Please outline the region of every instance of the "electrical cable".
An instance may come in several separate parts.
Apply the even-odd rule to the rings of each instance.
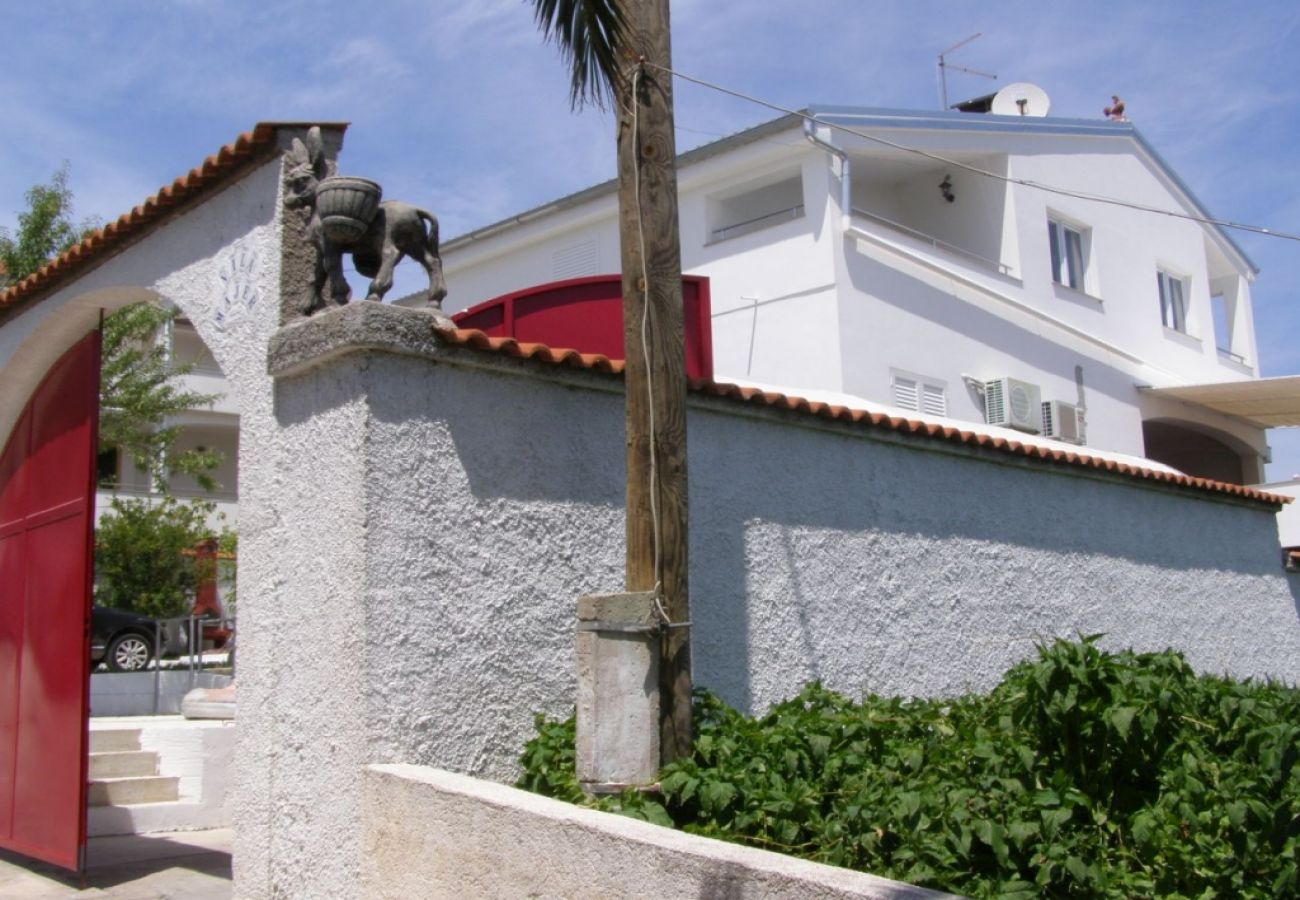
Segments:
[[[655,606],[663,622],[668,625],[672,623],[660,599],[661,587],[661,562],[656,440],[655,400],[647,333],[650,304],[649,280],[641,198],[641,180],[638,90],[647,61],[642,57],[633,75],[631,95],[633,156],[635,183],[635,200],[642,280],[643,307],[640,338],[646,377],[649,423],[650,502],[655,585],[653,589]]]
[[[688,82],[783,113],[801,118],[887,147],[914,154],[981,176],[1054,194],[1092,202],[1107,204],[1206,224],[1300,242],[1300,234],[1280,231],[1266,227],[1217,219],[1149,206],[1102,195],[1053,186],[1032,180],[1011,177],[987,170],[918,148],[902,144],[843,125],[818,118],[804,111],[791,109],[769,101],[649,62],[643,63]]]

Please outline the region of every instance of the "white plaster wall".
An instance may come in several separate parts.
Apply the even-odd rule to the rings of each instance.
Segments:
[[[1288,481],[1262,485],[1261,489],[1293,498],[1293,502],[1285,506],[1277,515],[1279,538],[1281,547],[1300,547],[1300,477],[1294,477]]]
[[[498,236],[468,242],[457,248],[443,250],[444,271],[449,292],[443,308],[451,314],[513,291],[560,279],[555,270],[555,254],[590,244],[592,249],[590,271],[569,272],[564,278],[621,272],[617,219],[617,196],[610,193],[579,209],[565,212],[522,225],[510,233],[508,239]]]
[[[184,695],[193,688],[224,687],[232,681],[229,676],[205,672],[191,672],[179,670],[163,670],[157,676],[157,692],[155,696],[155,672],[95,672],[90,676],[90,717],[112,717],[174,715],[179,714]]]
[[[1017,464],[997,464],[817,427],[804,418],[751,417],[730,403],[694,407],[690,418],[691,544],[695,668],[698,679],[741,707],[757,710],[788,696],[813,677],[848,693],[947,694],[988,688],[1039,639],[1102,631],[1111,647],[1182,648],[1199,670],[1297,679],[1300,639],[1293,582],[1279,568],[1272,512]],[[375,356],[349,365],[370,408],[365,441],[365,621],[352,620],[366,658],[365,696],[351,696],[365,712],[369,761],[407,761],[508,778],[536,710],[567,716],[573,705],[573,614],[577,595],[619,587],[622,555],[622,399],[592,379],[595,390],[405,358]],[[283,399],[338,389],[309,375],[282,385]],[[333,411],[320,395],[320,426],[354,407]],[[301,720],[291,730],[308,746],[313,725]],[[335,563],[307,556],[308,571]]]
[[[468,350],[442,350],[431,359],[371,352],[340,356],[276,384],[279,433],[270,474],[279,515],[262,537],[275,548],[276,572],[254,631],[263,645],[251,673],[241,644],[240,842],[235,871],[241,896],[354,896],[362,874],[363,765],[408,762],[509,780],[537,712],[567,717],[575,700],[574,619],[578,595],[620,588],[623,568],[623,403],[618,380],[516,364]],[[987,688],[1045,638],[1105,631],[1109,647],[1181,648],[1200,671],[1298,679],[1300,651],[1295,585],[1279,566],[1273,512],[1016,462],[996,462],[825,426],[805,416],[782,416],[720,401],[696,401],[690,416],[692,611],[695,678],[741,708],[759,711],[816,678],[846,693],[947,695]]]
[[[923,900],[950,896],[862,873],[684,833],[608,813],[602,813],[436,769],[395,765],[370,767],[366,774],[365,861],[362,894],[372,898],[449,897],[526,897],[562,900],[653,896],[661,898],[874,898],[878,900]]]
[[[279,159],[275,159],[158,229],[0,327],[0,379],[7,387],[0,395],[0,434],[6,435],[41,376],[64,349],[96,325],[101,309],[109,311],[133,301],[156,296],[179,306],[228,378],[227,398],[240,413],[240,663],[241,717],[249,727],[240,733],[239,766],[232,804],[240,826],[236,838],[235,866],[242,896],[261,896],[270,852],[267,804],[262,803],[276,774],[266,741],[275,713],[262,700],[275,692],[278,677],[271,667],[281,638],[277,588],[284,575],[274,544],[263,540],[277,516],[274,506],[277,474],[269,451],[279,440],[273,416],[272,387],[266,371],[265,346],[279,324],[280,231],[279,218]]]
[[[1050,278],[1046,221],[1050,209],[1092,229],[1092,264],[1096,295],[1104,302],[1105,318],[1095,327],[1100,336],[1131,348],[1152,366],[1186,382],[1239,380],[1244,374],[1217,356],[1211,311],[1209,281],[1212,273],[1206,253],[1206,229],[1195,222],[1021,188],[1015,191],[1025,257],[1026,285]],[[1011,159],[1011,176],[1114,197],[1162,209],[1182,210],[1164,179],[1143,155],[1120,152],[1126,145],[1119,141],[1118,147],[1089,154],[1063,143]],[[1187,277],[1189,313],[1187,337],[1167,333],[1162,324],[1156,281],[1158,267]],[[1257,373],[1258,359],[1252,335],[1246,334],[1237,346]],[[1243,310],[1249,319],[1249,290],[1243,291]]]

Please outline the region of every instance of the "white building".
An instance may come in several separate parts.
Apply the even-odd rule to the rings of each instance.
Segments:
[[[180,316],[159,339],[166,341],[170,356],[177,364],[190,366],[189,372],[177,377],[177,388],[182,391],[215,396],[212,406],[187,411],[169,418],[165,425],[181,425],[182,431],[174,446],[179,451],[200,448],[219,451],[222,463],[210,473],[216,484],[215,490],[206,490],[186,474],[173,476],[170,492],[177,497],[206,499],[215,503],[215,515],[210,524],[215,528],[236,528],[238,523],[238,469],[239,411],[230,393],[228,382],[212,354],[188,319]],[[97,519],[107,511],[112,498],[155,498],[149,473],[139,470],[125,453],[109,452],[100,456],[96,502]]]
[[[1194,475],[1247,485],[1264,480],[1265,421],[1211,400],[1199,386],[1260,378],[1249,290],[1257,269],[1223,229],[1187,218],[1155,214],[1140,206],[1208,219],[1206,210],[1131,123],[1025,116],[823,107],[781,118],[686,153],[678,159],[683,271],[710,277],[715,378],[816,397],[840,395],[970,423],[986,421],[986,384],[1007,377],[1039,387],[1040,401],[1073,404],[1054,407],[1059,433],[1098,450],[1152,458]],[[444,243],[451,312],[536,283],[619,270],[616,183],[608,182]],[[1006,382],[1002,422],[1021,428],[1040,427],[1041,406]],[[1082,194],[1113,198],[1129,205],[1086,200]],[[997,422],[997,397],[987,415]]]

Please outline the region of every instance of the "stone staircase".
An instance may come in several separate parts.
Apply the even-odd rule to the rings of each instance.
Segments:
[[[87,833],[90,837],[227,827],[230,821],[225,806],[225,785],[234,736],[234,722],[188,721],[179,716],[92,717],[89,736]]]
[[[147,803],[176,802],[179,798],[179,778],[171,776],[158,775],[158,753],[140,749],[140,729],[92,730],[90,740],[88,807],[116,807]]]

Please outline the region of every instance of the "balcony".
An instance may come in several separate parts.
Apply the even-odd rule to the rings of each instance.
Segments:
[[[896,238],[902,238],[904,247],[910,242],[925,246],[914,248],[924,250],[928,248],[930,252],[938,251],[939,255],[947,254],[956,257],[962,262],[982,268],[1002,275],[1014,277],[1014,271],[1011,266],[958,245],[926,233],[920,230],[869,211],[854,207],[851,213],[856,225],[859,220],[869,226],[866,231],[881,229]]]

